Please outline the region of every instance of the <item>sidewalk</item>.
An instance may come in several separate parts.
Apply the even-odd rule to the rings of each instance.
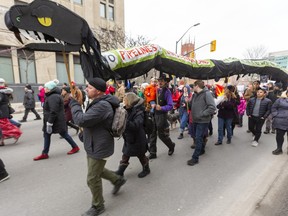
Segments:
[[[15,109],[15,113],[14,112],[13,116],[16,114],[23,113],[24,113],[25,109],[22,103],[11,103],[11,106]],[[36,106],[35,107],[36,111],[41,113],[42,111],[43,113],[43,107],[42,109],[41,104],[40,102],[36,102]]]

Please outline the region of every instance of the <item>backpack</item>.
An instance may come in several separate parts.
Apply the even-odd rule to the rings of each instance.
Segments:
[[[150,112],[144,111],[144,125],[143,123],[145,133],[148,135],[152,134],[153,130],[153,125],[152,114]]]
[[[120,106],[115,109],[114,110],[114,114],[111,131],[111,135],[114,137],[119,138],[121,137],[126,128],[127,119],[128,115],[127,111],[121,106]]]

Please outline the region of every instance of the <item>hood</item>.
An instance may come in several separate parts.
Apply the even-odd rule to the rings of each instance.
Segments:
[[[48,92],[44,94],[47,96],[51,95],[52,94],[57,94],[61,95],[61,89],[57,87],[54,88]]]
[[[106,95],[104,95],[100,98],[99,99],[105,100],[111,104],[113,108],[116,108],[120,106],[120,102],[118,98],[110,94]]]

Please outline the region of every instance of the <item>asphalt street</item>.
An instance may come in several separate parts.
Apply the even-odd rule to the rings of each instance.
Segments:
[[[224,144],[220,146],[213,145],[217,140],[217,117],[213,119],[214,133],[209,139],[205,154],[201,156],[199,164],[192,167],[185,164],[191,157],[193,151],[190,147],[192,140],[186,132],[182,140],[177,139],[179,134],[177,129],[171,131],[171,136],[176,145],[175,153],[171,156],[167,155],[168,149],[158,138],[158,158],[150,161],[151,174],[141,180],[136,176],[142,169],[137,158],[131,158],[130,164],[125,173],[127,182],[115,197],[111,193],[113,188],[110,182],[103,180],[106,211],[101,215],[106,216],[190,216],[267,216],[276,215],[273,206],[273,199],[278,196],[283,183],[287,182],[285,177],[288,160],[286,147],[283,155],[275,156],[270,153],[275,149],[275,134],[263,134],[257,148],[251,146],[252,134],[246,133],[247,127],[235,128],[232,144]],[[81,148],[80,152],[73,155],[65,154],[70,150],[70,146],[56,134],[52,136],[52,141],[48,160],[33,161],[33,158],[41,153],[43,147],[42,120],[34,121],[34,115],[30,113],[27,122],[22,124],[23,135],[15,145],[12,140],[6,140],[6,146],[0,148],[0,157],[4,162],[11,178],[4,182],[0,183],[0,216],[79,216],[90,207],[91,195],[86,183],[87,166],[86,161],[86,156],[83,145],[75,134],[75,130],[69,128],[69,132]],[[122,138],[115,143],[115,154],[108,159],[107,168],[116,170],[122,155],[121,151],[123,142]],[[22,114],[16,114],[15,119],[21,119]],[[287,208],[280,211],[287,213]],[[268,209],[274,214],[268,214]]]

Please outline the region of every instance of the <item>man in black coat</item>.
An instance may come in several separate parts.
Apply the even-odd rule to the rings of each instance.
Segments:
[[[102,79],[98,78],[94,78],[90,80],[86,89],[87,95],[91,102],[87,107],[85,114],[77,100],[71,99],[70,105],[74,121],[78,126],[83,127],[83,140],[85,151],[86,149],[88,167],[87,182],[92,194],[92,205],[90,209],[81,216],[95,216],[105,212],[102,184],[102,178],[110,181],[114,186],[112,193],[115,194],[119,191],[120,187],[126,182],[126,179],[105,168],[106,161],[114,152],[114,139],[111,134],[112,124],[114,113],[114,109],[119,106],[119,100],[114,96],[110,94],[105,96],[106,86],[106,82]]]
[[[24,91],[25,91],[23,104],[25,108],[25,112],[23,117],[21,121],[20,119],[20,122],[25,122],[27,121],[27,117],[30,111],[34,113],[36,117],[34,120],[40,120],[41,118],[40,116],[35,109],[35,104],[34,91],[31,86],[30,84],[26,84]]]

